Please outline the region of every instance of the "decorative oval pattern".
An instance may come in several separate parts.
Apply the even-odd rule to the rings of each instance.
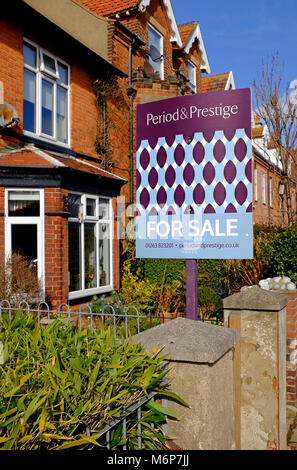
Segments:
[[[140,195],[140,203],[145,210],[148,206],[150,201],[150,196],[148,191],[145,187],[145,189],[143,189]]]
[[[246,210],[246,212],[250,213],[251,212],[253,211],[253,207],[252,203],[250,203]]]
[[[157,196],[157,201],[160,207],[166,204],[167,199],[167,195],[165,190],[162,186],[158,191]]]
[[[185,192],[181,185],[179,185],[176,189],[174,195],[174,199],[176,204],[180,207],[182,206],[185,200]]]
[[[137,191],[140,186],[141,184],[141,175],[139,171],[137,169],[136,172],[136,187]]]
[[[170,148],[172,146],[175,140],[175,136],[174,134],[170,136],[166,136],[165,141],[166,139],[166,142]]]
[[[246,166],[245,170],[245,174],[249,182],[252,182],[252,160],[249,160],[249,161]]]
[[[141,154],[140,159],[140,164],[143,169],[146,170],[148,166],[150,161],[150,157],[148,151],[145,149],[144,149]]]
[[[247,153],[247,148],[246,144],[242,138],[240,138],[236,143],[234,151],[236,156],[239,161],[242,161],[245,157]]]
[[[178,144],[174,152],[174,158],[177,165],[181,165],[183,163],[185,156],[185,152],[183,146],[180,144]]]
[[[149,184],[153,190],[155,188],[158,182],[158,174],[155,168],[152,168],[150,172],[149,173],[148,180]]]
[[[163,168],[164,164],[165,165],[167,157],[167,154],[164,148],[165,147],[160,147],[157,154],[157,162],[160,167]]]
[[[214,197],[215,201],[219,206],[222,205],[225,200],[226,196],[226,191],[224,186],[222,183],[218,183],[215,188],[214,191]]]
[[[236,209],[233,204],[230,203],[226,208],[225,211],[225,213],[235,213],[237,212]]]
[[[211,204],[208,204],[204,211],[204,213],[215,213],[215,210]]]
[[[215,177],[215,170],[213,166],[209,161],[205,166],[203,170],[203,176],[205,181],[208,185],[212,183]]]
[[[243,182],[239,182],[235,189],[235,197],[237,202],[241,205],[244,203],[247,197],[247,190],[246,186]]]
[[[166,171],[165,176],[165,180],[168,186],[170,187],[174,184],[176,175],[175,172],[174,168],[170,165]]]
[[[194,214],[195,211],[194,210],[192,206],[190,205],[189,204],[186,208],[184,213],[187,214]]]
[[[194,179],[195,174],[193,166],[188,163],[184,169],[183,176],[185,183],[189,186],[191,185]]]
[[[193,192],[193,197],[194,201],[197,205],[201,205],[204,201],[205,197],[205,192],[203,186],[199,183],[195,188]]]
[[[155,207],[154,207],[150,210],[149,215],[150,216],[154,216],[158,215],[158,213]]]
[[[175,215],[176,213],[173,207],[171,206],[170,206],[167,211],[166,214],[167,215]]]
[[[221,163],[224,158],[226,153],[226,149],[224,144],[220,139],[215,145],[213,150],[214,156],[217,162]]]
[[[235,129],[231,127],[228,127],[230,128],[224,130],[224,134],[227,140],[230,141],[234,138],[235,133]]]
[[[231,161],[230,161],[225,165],[224,172],[224,176],[228,183],[231,184],[234,180],[236,176],[236,168],[233,162]]]
[[[211,129],[206,129],[203,133],[203,135],[205,139],[207,142],[211,142],[214,136],[214,131],[210,130]]]
[[[201,164],[201,163],[203,160],[205,155],[205,151],[204,146],[200,143],[202,142],[198,142],[195,146],[193,150],[193,155],[194,159],[197,164]]]
[[[152,149],[154,149],[158,142],[158,138],[156,137],[150,137],[149,140],[149,144]]]

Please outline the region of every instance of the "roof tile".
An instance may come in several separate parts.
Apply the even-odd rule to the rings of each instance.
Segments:
[[[106,16],[127,10],[136,7],[140,0],[84,0],[83,5],[100,16]]]
[[[202,93],[210,92],[215,91],[224,91],[226,87],[229,76],[229,72],[225,73],[222,73],[205,77],[203,77],[201,83],[201,87]]]

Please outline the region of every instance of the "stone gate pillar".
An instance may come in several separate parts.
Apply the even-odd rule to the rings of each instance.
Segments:
[[[238,365],[239,375],[235,381],[236,385],[236,436],[242,450],[287,449],[286,434],[286,307],[288,300],[285,296],[269,291],[263,290],[258,287],[253,287],[223,300],[225,326],[234,328],[240,333],[240,341],[236,347],[235,361]]]

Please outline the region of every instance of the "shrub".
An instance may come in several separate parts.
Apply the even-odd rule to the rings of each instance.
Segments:
[[[141,397],[155,391],[168,395],[186,405],[180,398],[167,391],[162,382],[167,372],[163,370],[163,359],[157,351],[151,358],[142,350],[140,345],[133,345],[130,341],[116,342],[109,329],[91,333],[87,330],[73,329],[66,320],[56,320],[48,326],[40,329],[35,321],[20,311],[11,319],[4,313],[0,322],[0,340],[4,345],[4,362],[0,367],[0,449],[21,450],[47,450],[71,448],[90,443],[96,447],[100,444],[100,429],[122,414],[123,406],[128,407],[134,403]],[[165,443],[165,437],[161,430],[161,426],[167,414],[176,418],[174,413],[150,401],[142,418],[143,423],[142,430],[143,448],[158,449]],[[127,439],[123,441],[120,427],[111,433],[111,449],[124,444],[130,449],[136,448],[138,435],[137,426],[133,418],[127,418]],[[96,435],[88,436],[86,430],[87,425],[91,431],[98,430]]]
[[[176,281],[180,282],[184,280],[186,271],[185,264],[185,260],[173,259],[145,259],[143,265],[143,271],[144,275],[151,283],[155,283],[172,285]]]
[[[122,284],[121,293],[122,297],[122,301],[125,306],[129,306],[132,305],[136,306],[140,314],[144,315],[149,313],[149,311],[154,311],[157,306],[157,298],[159,290],[158,286],[152,283],[146,279],[141,279],[138,271],[133,275],[131,271],[131,261],[126,261],[123,266]]]
[[[297,282],[297,224],[284,230],[277,234],[271,244],[271,264],[274,275],[287,275],[295,282]]]
[[[0,298],[1,300],[5,299],[9,301],[12,306],[18,306],[23,300],[32,305],[35,301],[40,299],[41,286],[35,269],[31,268],[26,258],[19,254],[13,253],[0,268]]]

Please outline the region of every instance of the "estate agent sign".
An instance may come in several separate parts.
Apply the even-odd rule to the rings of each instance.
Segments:
[[[253,258],[252,213],[252,155],[251,132],[251,93],[249,88],[222,92],[190,95],[139,105],[137,109],[137,138],[136,203],[137,207],[136,228],[136,256],[140,258],[182,258],[186,259]]]

